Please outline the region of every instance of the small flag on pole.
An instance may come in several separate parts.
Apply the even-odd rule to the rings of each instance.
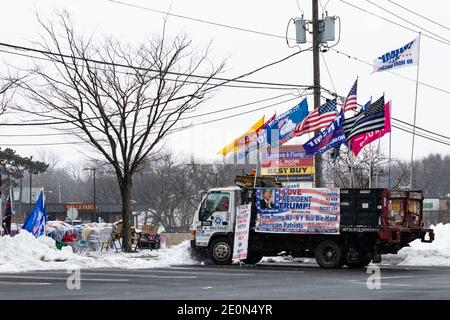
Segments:
[[[23,225],[22,228],[33,234],[37,238],[45,234],[45,227],[48,217],[46,210],[46,206],[44,198],[44,193],[42,189],[32,211]]]
[[[305,97],[299,104],[279,116],[272,122],[270,126],[270,130],[279,130],[279,146],[285,143],[295,136],[294,129],[307,117],[308,113],[308,107],[307,100]]]
[[[335,118],[337,114],[336,104],[336,100],[331,100],[327,99],[325,103],[318,108],[311,111],[305,119],[295,127],[294,136],[300,136],[304,134],[312,132],[323,129],[329,126],[330,124]]]
[[[339,148],[340,145],[345,142],[345,138],[343,126],[344,118],[344,113],[341,111],[326,129],[320,132],[304,144],[303,147],[307,155],[315,155],[320,154],[332,148]]]
[[[405,45],[397,49],[389,51],[380,56],[374,60],[374,68],[373,72],[378,72],[398,68],[416,65],[418,64],[419,54],[419,36],[413,40]]]
[[[348,111],[355,111],[358,109],[357,100],[357,85],[358,79],[356,79],[348,94],[348,95],[345,100],[343,108],[344,112],[344,113]]]
[[[384,95],[372,104],[364,111],[351,118],[345,119],[344,124],[344,128],[346,139],[347,141],[351,141],[357,135],[377,130],[383,129],[385,125],[384,100]]]
[[[364,146],[365,146],[376,140],[381,138],[387,133],[391,132],[390,112],[391,106],[390,100],[389,102],[385,104],[384,111],[385,115],[384,120],[384,128],[356,136],[350,141],[351,149],[356,157]]]
[[[264,116],[263,116],[256,122],[242,135],[234,140],[219,151],[218,154],[225,156],[229,153],[235,152],[238,151],[238,145],[245,146],[245,140],[254,135],[256,136],[256,131],[260,129],[264,124]],[[244,144],[239,142],[244,141]]]

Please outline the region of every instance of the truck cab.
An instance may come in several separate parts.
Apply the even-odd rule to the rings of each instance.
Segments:
[[[218,239],[227,240],[217,243],[214,255],[219,263],[222,262],[226,263],[230,262],[232,253],[231,240],[234,229],[236,213],[236,207],[241,204],[241,195],[242,191],[240,187],[236,186],[210,189],[203,197],[194,217],[192,228],[195,237],[191,244],[191,248],[197,248],[197,251],[203,251],[205,255],[212,242]]]

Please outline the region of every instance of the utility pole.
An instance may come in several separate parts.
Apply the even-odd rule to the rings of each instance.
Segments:
[[[320,104],[320,51],[319,28],[319,15],[318,0],[312,0],[312,20],[313,30],[312,34],[313,38],[313,72],[314,94],[314,109],[319,108]],[[321,187],[322,183],[321,179],[322,159],[320,154],[315,156],[315,187]],[[316,131],[315,135],[319,133],[321,131]]]

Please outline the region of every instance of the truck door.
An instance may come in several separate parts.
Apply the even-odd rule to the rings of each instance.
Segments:
[[[197,224],[195,241],[197,246],[208,246],[209,240],[216,233],[227,233],[231,231],[232,225],[230,221],[231,214],[234,207],[234,203],[232,195],[232,192],[218,191],[214,191],[208,193],[204,199],[198,212],[198,224]]]

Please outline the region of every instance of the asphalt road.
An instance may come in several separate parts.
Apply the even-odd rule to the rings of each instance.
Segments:
[[[367,280],[370,275],[364,270],[341,269],[337,270],[324,270],[313,264],[284,265],[280,264],[259,264],[255,266],[204,266],[196,265],[154,269],[136,270],[99,269],[81,270],[81,289],[67,289],[67,279],[70,275],[65,270],[57,271],[41,271],[10,274],[0,274],[0,299],[166,299],[197,300],[284,299],[450,299],[450,267],[403,267],[381,266],[381,289],[368,289]]]

